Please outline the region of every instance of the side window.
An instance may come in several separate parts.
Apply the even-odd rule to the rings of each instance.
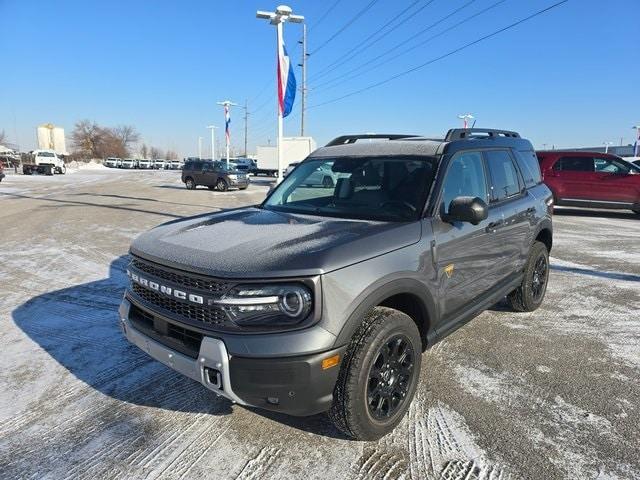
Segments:
[[[607,158],[595,158],[594,160],[595,172],[604,173],[622,174],[626,174],[630,172],[630,167],[618,161]]]
[[[556,162],[554,166],[554,170],[561,171],[588,172],[594,172],[594,161],[593,157],[586,157],[572,156],[570,157],[562,157]]]
[[[524,179],[525,187],[532,187],[542,182],[539,162],[534,152],[530,150],[528,151],[516,151],[516,159]]]
[[[521,190],[518,174],[510,154],[505,150],[493,150],[485,152],[490,178],[491,201],[499,201],[518,194]]]
[[[482,155],[480,152],[463,152],[456,154],[449,165],[444,182],[440,210],[443,214],[447,214],[451,201],[458,196],[467,196],[478,197],[485,201],[488,199],[486,180],[483,164]]]

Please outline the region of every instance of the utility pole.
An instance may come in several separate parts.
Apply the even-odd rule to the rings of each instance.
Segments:
[[[202,137],[198,137],[198,159],[201,160],[202,158]]]
[[[302,67],[301,108],[301,136],[304,136],[305,132],[305,111],[306,107],[307,85],[307,56],[308,58],[307,49],[307,25],[303,23],[303,34],[302,41],[298,41],[302,46],[302,63],[297,65]]]
[[[229,164],[230,150],[230,124],[231,120],[230,113],[230,107],[238,105],[228,100],[224,100],[226,101],[217,102],[217,104],[223,106],[225,119],[225,128],[226,150],[226,163],[228,168]]]
[[[278,74],[276,83],[277,89],[277,121],[278,130],[277,153],[278,165],[276,181],[278,184],[282,179],[282,172],[284,165],[283,130],[284,100],[280,98],[281,94],[285,95],[286,83],[282,84],[280,79],[282,72],[280,62],[286,59],[286,51],[283,59],[282,50],[284,49],[283,42],[283,24],[287,21],[295,23],[302,23],[304,20],[304,16],[294,15],[291,8],[285,5],[279,5],[274,12],[256,11],[256,18],[269,20],[271,25],[276,25],[276,34],[278,58]]]
[[[219,127],[217,127],[213,125],[208,125],[210,126],[205,127],[211,130],[211,149],[212,161],[215,161],[215,129]]]
[[[463,128],[466,129],[468,128],[468,121],[472,119],[474,119],[474,117],[472,114],[468,113],[467,114],[463,114],[459,115],[458,116],[459,119],[463,120]]]
[[[246,159],[247,155],[248,135],[248,118],[249,114],[248,109],[248,104],[247,100],[245,100],[244,111],[245,109],[244,122],[244,156]]]

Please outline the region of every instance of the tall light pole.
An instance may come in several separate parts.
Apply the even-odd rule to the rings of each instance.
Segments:
[[[468,121],[472,119],[474,119],[474,117],[472,114],[468,113],[467,114],[463,114],[459,115],[458,116],[459,119],[463,120],[463,128],[466,129],[468,128]]]
[[[613,145],[613,142],[609,141],[602,142],[605,147],[605,152],[603,153],[608,153],[608,150],[609,146]]]
[[[211,149],[212,161],[215,161],[215,129],[219,127],[217,127],[213,125],[210,125],[205,128],[212,130],[211,131]]]
[[[199,160],[202,159],[202,141],[203,137],[198,137],[198,158]]]
[[[281,5],[277,7],[275,12],[256,11],[257,18],[269,20],[270,24],[276,26],[278,59],[280,55],[279,47],[282,43],[283,33],[283,23],[287,21],[295,23],[302,23],[305,17],[298,15],[294,15],[291,8],[285,5]],[[284,166],[283,152],[283,113],[281,110],[279,98],[280,92],[284,87],[279,80],[276,81],[277,91],[277,108],[278,130],[277,153],[278,161],[277,182],[280,182],[282,178],[282,171]],[[278,71],[278,80],[280,75]]]
[[[635,130],[636,130],[636,139],[634,145],[634,157],[638,157],[639,156],[640,146],[640,125],[636,125],[631,128]]]
[[[230,120],[231,122],[230,113],[230,106],[237,106],[237,104],[232,102],[228,100],[224,100],[226,101],[217,102],[217,104],[223,106],[224,110],[225,120],[225,129],[226,151],[226,161],[227,167],[229,166],[230,148]]]
[[[301,136],[304,136],[305,128],[305,113],[306,107],[307,85],[306,79],[307,77],[307,56],[308,58],[307,49],[307,25],[303,23],[303,35],[302,40],[298,42],[302,44],[302,63],[298,65],[303,68],[302,69],[301,106]]]

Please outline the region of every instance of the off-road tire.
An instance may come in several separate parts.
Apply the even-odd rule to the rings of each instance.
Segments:
[[[413,320],[405,314],[394,309],[383,307],[376,307],[366,315],[352,339],[344,357],[334,391],[334,400],[328,414],[335,427],[349,437],[359,440],[376,440],[392,431],[405,415],[413,398],[419,380],[422,346],[419,330]],[[405,397],[393,415],[384,421],[376,420],[371,414],[367,405],[368,385],[370,369],[384,343],[399,335],[405,337],[411,346],[413,355],[413,367]]]
[[[196,184],[194,180],[190,177],[187,177],[185,180],[185,184],[186,188],[190,190],[194,190],[196,188]]]
[[[544,299],[548,282],[549,268],[549,253],[545,244],[536,240],[531,247],[528,259],[524,269],[524,276],[521,285],[510,293],[507,297],[509,304],[515,311],[522,312],[530,312],[536,310],[541,304]],[[533,288],[534,272],[537,262],[543,257],[546,267],[543,289],[538,298],[534,297]]]
[[[221,191],[219,192],[224,192],[228,190],[228,186],[227,182],[223,179],[218,179],[215,186],[216,190]]]
[[[239,190],[245,190],[249,187],[245,186],[243,187],[239,187]]]

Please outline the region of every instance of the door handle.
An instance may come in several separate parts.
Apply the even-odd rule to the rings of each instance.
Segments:
[[[501,220],[489,223],[485,229],[486,233],[494,233],[498,228],[502,226],[504,222]]]

